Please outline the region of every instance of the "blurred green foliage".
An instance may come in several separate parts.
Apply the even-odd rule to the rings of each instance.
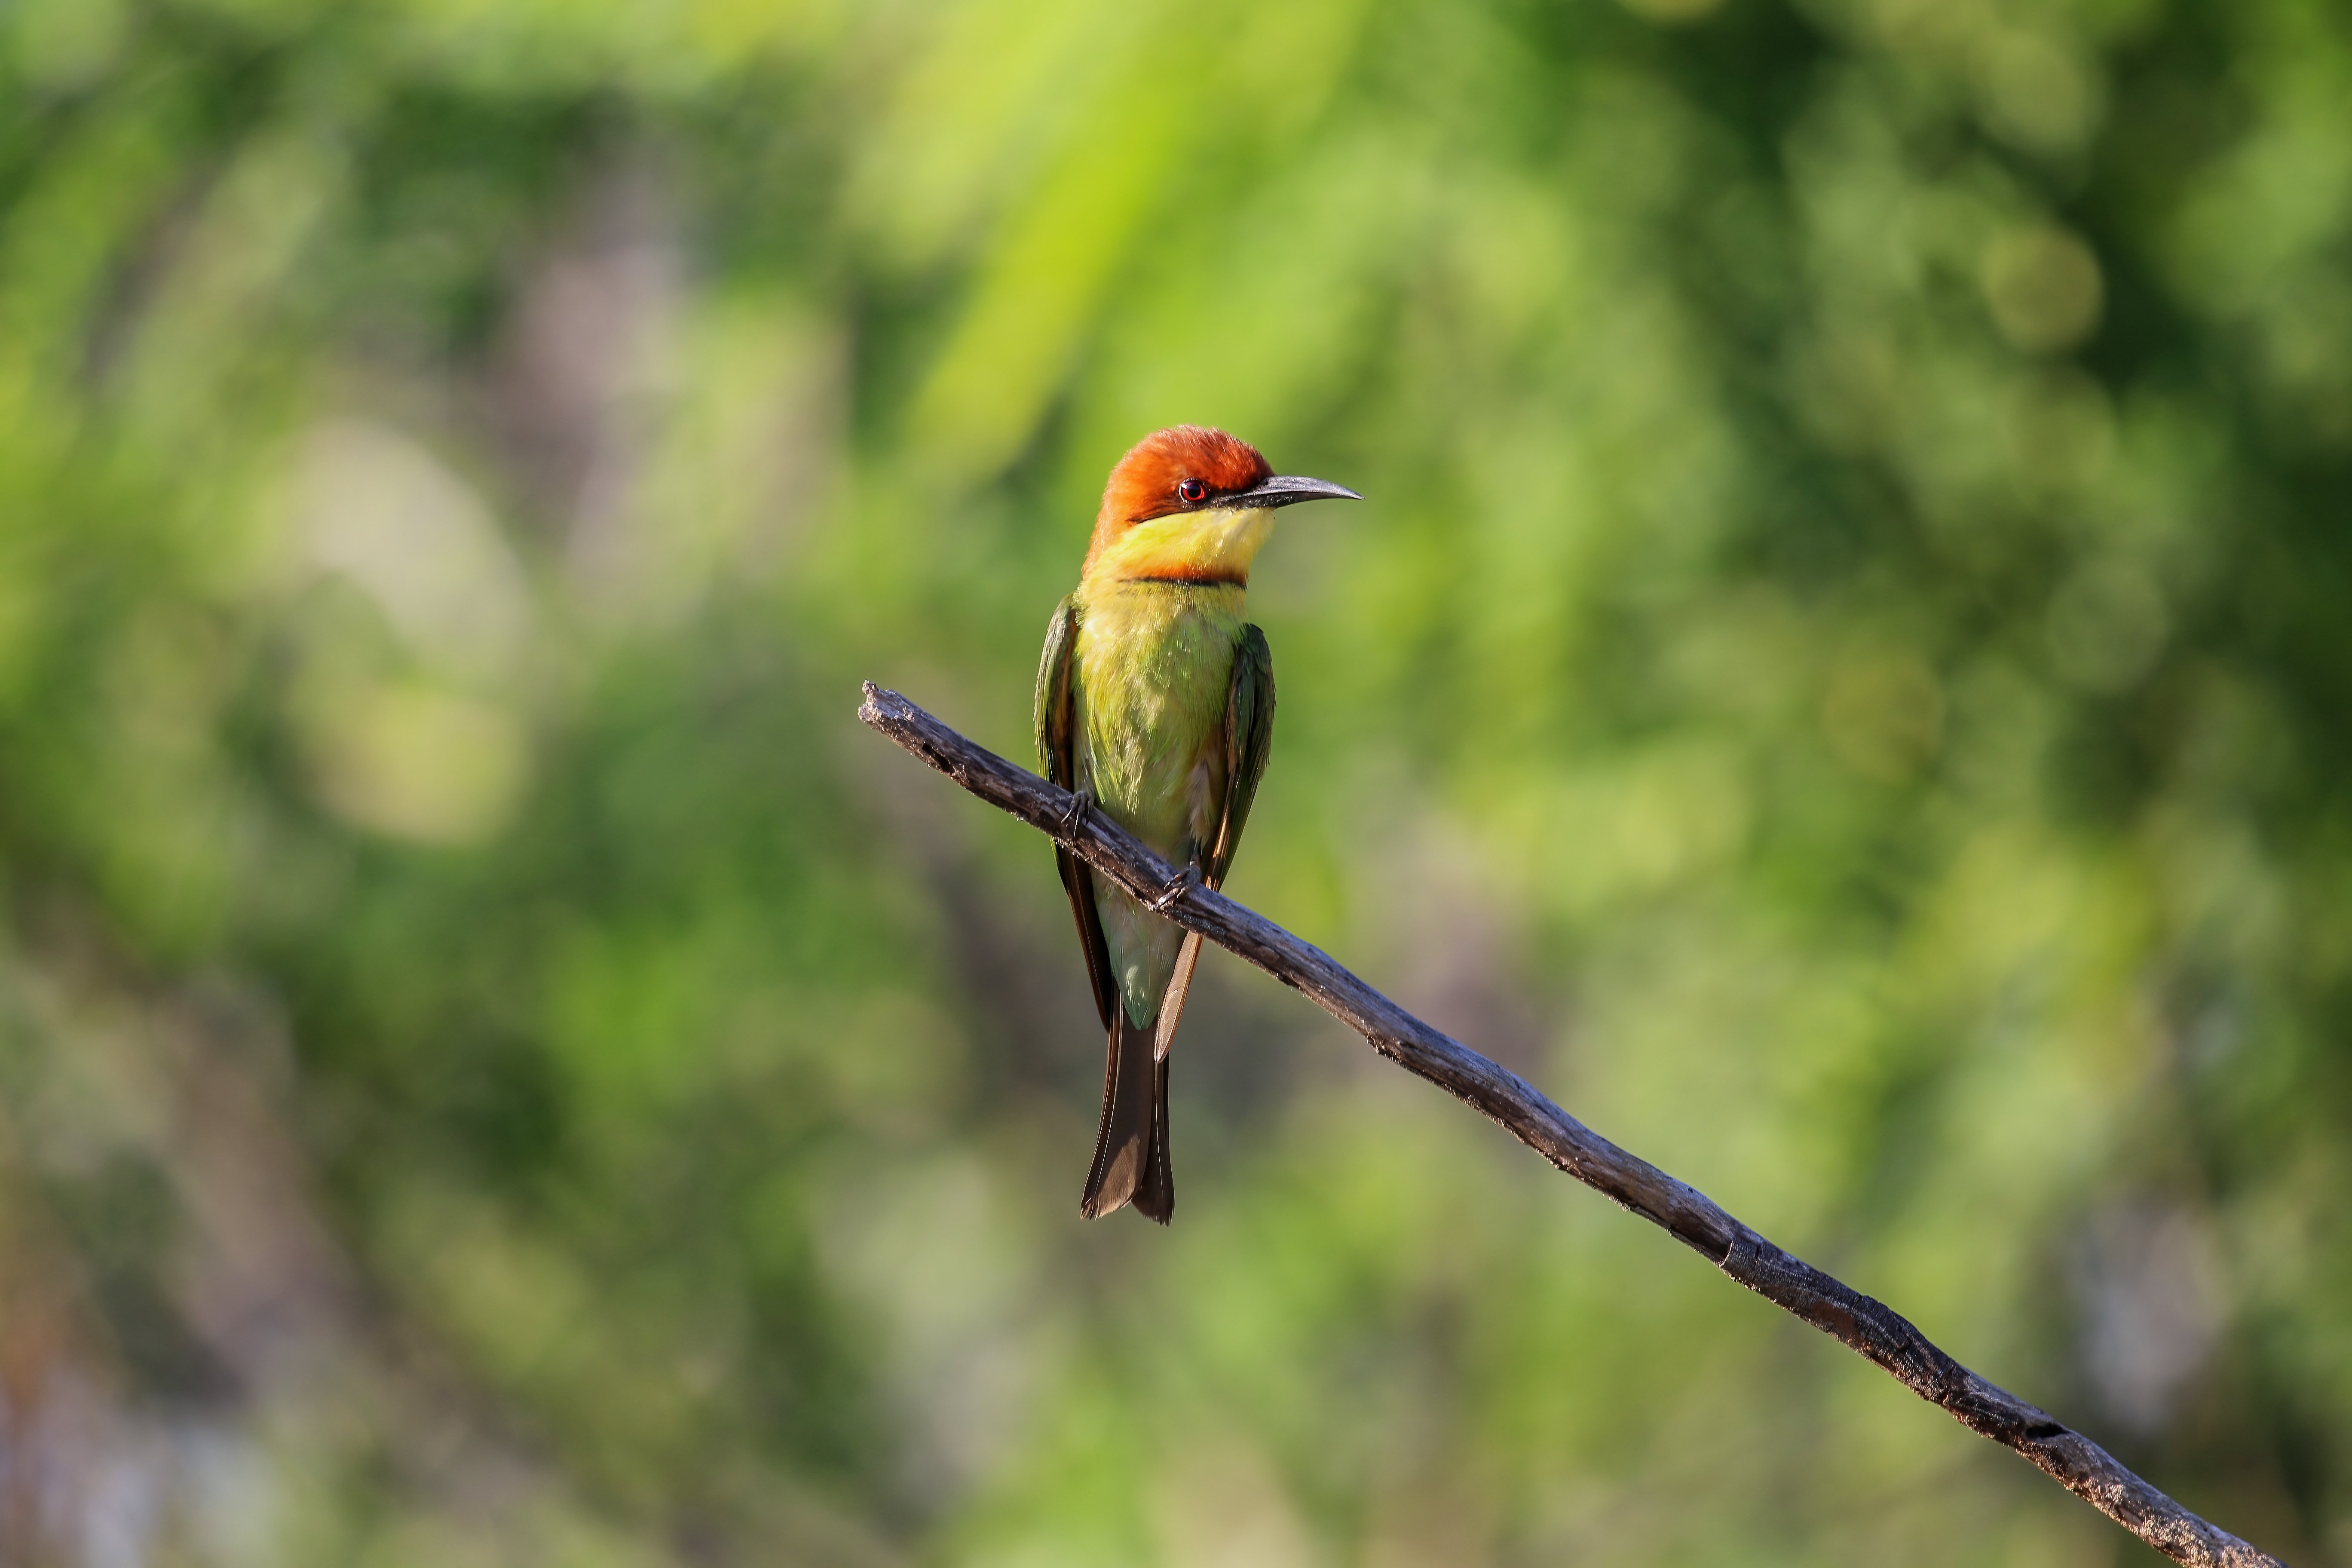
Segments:
[[[1232,890],[2126,1458],[2195,1508],[2301,1563],[2352,1559],[2352,13],[2328,0],[1301,0],[1296,4],[679,0],[14,0],[0,32],[0,1558],[34,1564],[887,1564],[2063,1563],[2154,1560],[2075,1501],[1369,1055],[1278,986],[1213,957],[1176,1064],[1177,1226],[1078,1220],[1100,1047],[1046,851],[856,730],[856,680],[880,679],[1020,759],[1033,658],[1115,456],[1157,424],[1217,422],[1373,498],[1343,515],[1286,514],[1253,596],[1281,671],[1277,752]]]

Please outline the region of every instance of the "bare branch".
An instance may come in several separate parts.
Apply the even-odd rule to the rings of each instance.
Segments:
[[[1517,1076],[1407,1013],[1316,948],[1194,880],[1164,907],[1169,919],[1220,945],[1305,994],[1364,1037],[1379,1053],[1468,1103],[1568,1173],[1682,1240],[1740,1283],[1843,1342],[1980,1435],[2008,1446],[2158,1551],[2192,1568],[2284,1568],[2278,1560],[2205,1521],[2125,1468],[2094,1442],[1959,1365],[1898,1313],[1779,1248],[1696,1190],[1591,1131]],[[978,796],[1049,836],[1147,902],[1169,893],[1177,870],[1096,811],[1074,815],[1072,795],[963,738],[899,695],[868,682],[859,719]]]

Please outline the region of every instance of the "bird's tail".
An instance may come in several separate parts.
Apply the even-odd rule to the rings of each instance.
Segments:
[[[1131,1202],[1139,1212],[1164,1225],[1171,1219],[1174,1197],[1168,1147],[1167,1064],[1164,1056],[1155,1057],[1155,1024],[1133,1025],[1123,1005],[1116,1005],[1108,1033],[1106,1077],[1098,1142],[1082,1200],[1082,1213],[1097,1219]]]

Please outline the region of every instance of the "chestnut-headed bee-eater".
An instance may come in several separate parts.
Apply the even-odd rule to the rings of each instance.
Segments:
[[[1255,447],[1223,431],[1182,425],[1146,436],[1111,470],[1077,588],[1055,608],[1041,660],[1034,710],[1037,741],[1047,775],[1209,888],[1223,882],[1269,755],[1275,690],[1266,639],[1243,615],[1247,575],[1280,508],[1304,500],[1360,498],[1346,487],[1275,472]],[[1057,864],[1075,917],[1108,1044],[1100,1131],[1081,1205],[1087,1217],[1100,1217],[1128,1204],[1164,1225],[1174,1209],[1167,1117],[1168,1055],[1198,958],[1202,938],[1184,931],[1063,848]]]

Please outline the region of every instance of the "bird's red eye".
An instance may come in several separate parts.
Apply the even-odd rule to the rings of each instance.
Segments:
[[[1177,493],[1182,500],[1188,503],[1197,503],[1205,499],[1209,491],[1209,487],[1198,478],[1185,478],[1177,486]]]

